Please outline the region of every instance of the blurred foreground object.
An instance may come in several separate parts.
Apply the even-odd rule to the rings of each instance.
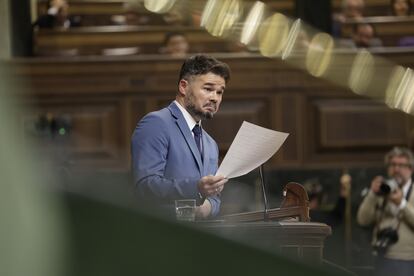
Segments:
[[[47,176],[40,173],[39,164],[42,160],[34,157],[28,141],[23,145],[24,138],[16,135],[21,132],[16,128],[21,125],[16,121],[18,110],[12,97],[18,88],[8,86],[6,79],[8,79],[2,63],[0,63],[0,123],[2,127],[0,134],[0,177],[0,242],[1,246],[0,257],[0,275],[15,276],[25,275],[40,276],[47,276],[62,275],[64,254],[66,250],[64,237],[65,233],[63,226],[63,221],[61,205],[55,199],[48,185],[53,177],[51,172]]]

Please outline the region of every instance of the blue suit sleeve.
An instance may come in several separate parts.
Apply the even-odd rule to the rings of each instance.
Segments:
[[[217,196],[212,196],[214,197],[209,197],[208,196],[207,201],[208,199],[212,207],[210,216],[213,217],[217,216],[219,214],[221,201],[219,197]]]
[[[168,150],[170,143],[168,132],[168,125],[158,116],[150,113],[142,119],[133,134],[131,147],[132,157],[132,166],[136,188],[141,196],[151,196],[166,200],[184,198],[196,198],[198,193],[197,185],[198,179],[168,179],[164,177],[164,172],[167,160]]]
[[[217,216],[219,213],[220,209],[221,201],[220,197],[216,195],[216,196],[209,197],[208,196],[207,201],[208,199],[212,207],[210,216],[213,217]],[[217,157],[218,159],[219,151],[218,147],[216,143],[215,144],[214,142],[217,154]],[[218,168],[218,164],[215,164],[214,173],[215,174]]]

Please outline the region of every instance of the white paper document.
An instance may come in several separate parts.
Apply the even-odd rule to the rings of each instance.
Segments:
[[[221,175],[230,178],[241,176],[248,173],[262,164],[275,154],[284,142],[289,134],[272,130],[258,126],[248,122],[244,121],[231,145],[218,170],[216,175]]]

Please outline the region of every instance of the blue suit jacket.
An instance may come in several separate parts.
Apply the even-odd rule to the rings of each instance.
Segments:
[[[172,208],[175,199],[198,199],[198,192],[197,184],[201,177],[208,175],[213,175],[216,173],[218,161],[218,148],[216,142],[203,130],[202,136],[203,152],[203,161],[191,132],[181,112],[173,101],[168,107],[158,111],[147,114],[138,124],[133,134],[131,147],[132,155],[132,166],[135,184],[139,195],[144,198],[157,201],[160,205],[168,205]],[[220,206],[220,199],[216,196],[208,198],[212,206],[212,215],[214,216],[218,214]]]

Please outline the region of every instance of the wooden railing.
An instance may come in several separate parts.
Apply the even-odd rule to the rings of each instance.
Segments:
[[[203,29],[194,27],[178,26],[169,27],[165,26],[161,27],[149,26],[101,26],[99,27],[84,27],[74,28],[67,30],[38,30],[35,35],[35,52],[39,55],[53,55],[59,51],[72,50],[76,50],[77,55],[100,55],[104,49],[112,48],[135,47],[139,48],[138,53],[151,54],[156,54],[162,45],[166,33],[172,31],[185,33],[189,42],[191,52],[228,52],[232,43],[212,36]]]
[[[70,14],[75,15],[95,16],[110,15],[116,15],[123,14],[130,10],[127,5],[127,1],[81,1],[69,1],[70,6],[69,9]],[[382,16],[390,14],[390,0],[365,0],[365,16]],[[262,0],[272,11],[282,12],[281,13],[293,16],[295,15],[295,0]],[[42,1],[38,3],[38,14],[46,14],[46,1]],[[332,7],[333,11],[339,11],[341,8],[342,0],[332,0]],[[135,7],[135,12],[144,13],[149,13],[140,5],[138,10]],[[248,3],[249,1],[244,0],[243,3]],[[253,0],[249,2],[253,2]]]
[[[362,23],[369,23],[375,28],[376,34],[383,42],[385,46],[397,46],[399,40],[403,37],[410,36],[414,36],[414,16],[399,17],[387,16],[382,16],[380,17],[366,17],[361,20],[350,20],[342,26],[342,32],[345,37],[350,37],[352,33],[352,29],[355,24]]]

